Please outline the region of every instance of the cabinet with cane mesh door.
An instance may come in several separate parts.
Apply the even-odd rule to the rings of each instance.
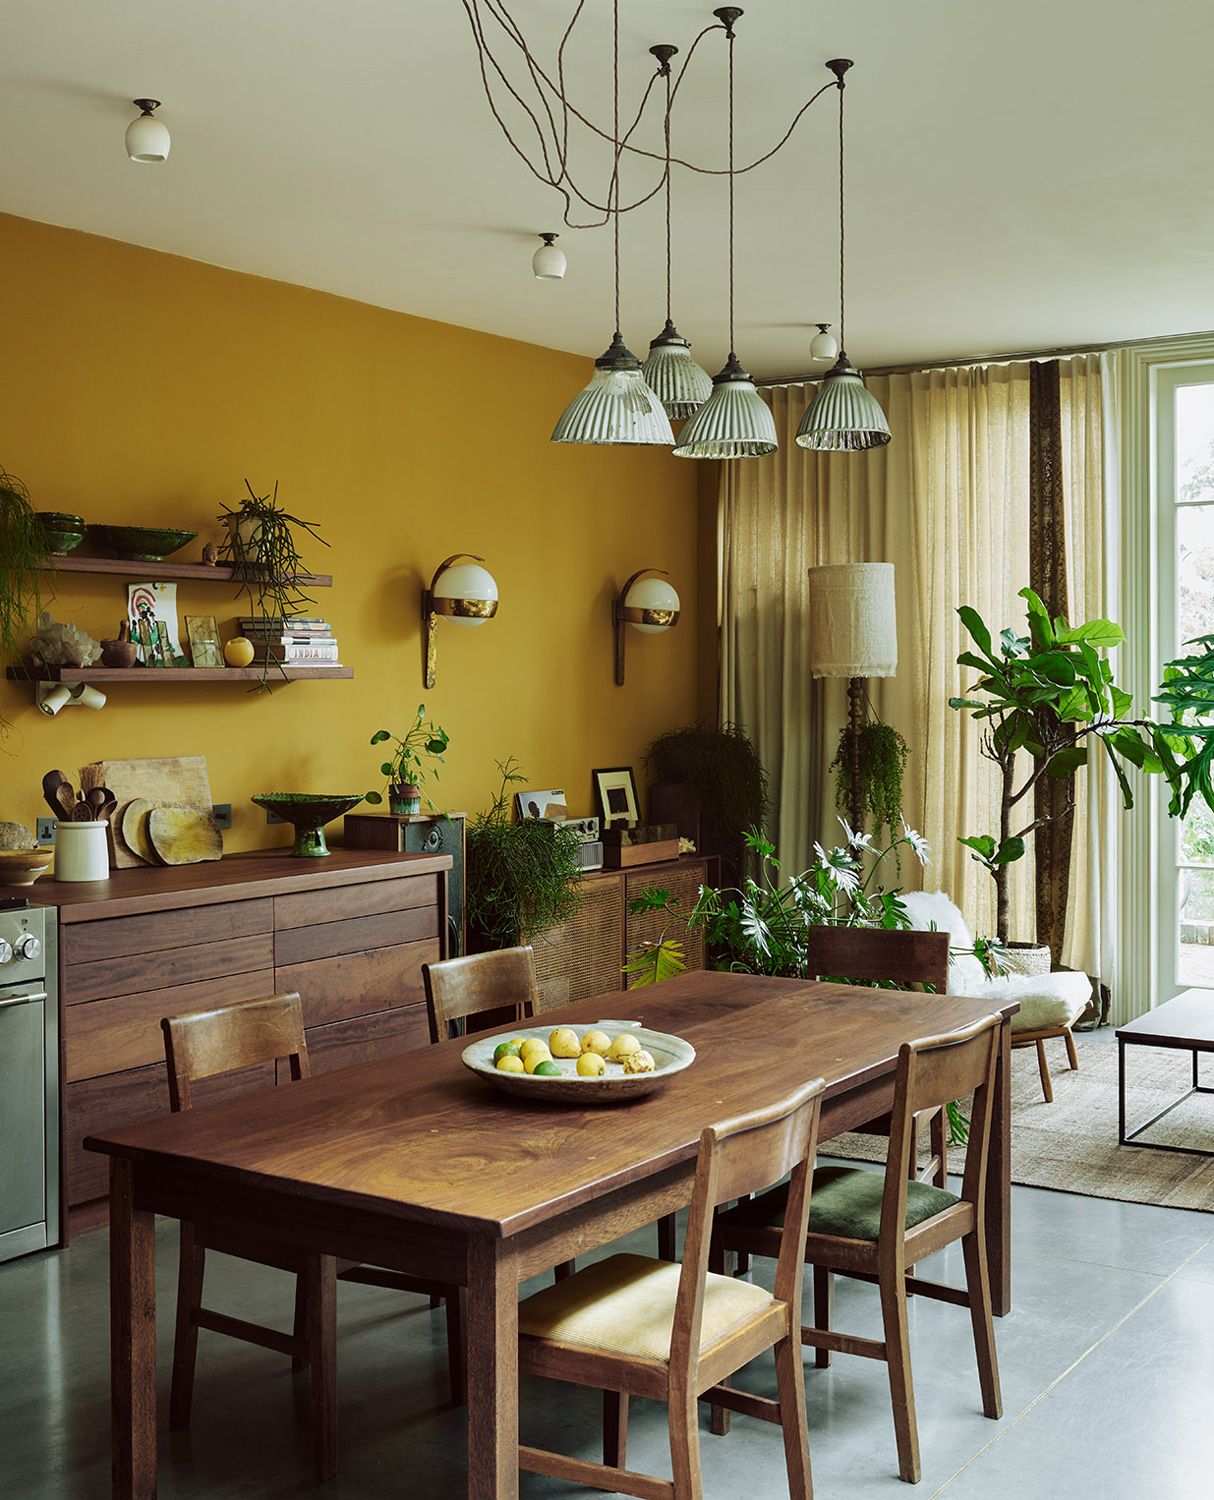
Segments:
[[[703,933],[687,931],[686,918],[697,900],[701,885],[717,883],[719,863],[715,856],[685,856],[677,860],[623,870],[589,872],[581,878],[582,905],[570,919],[530,938],[535,954],[540,1007],[545,1010],[628,987],[622,971],[628,953],[659,939],[664,931],[683,944],[687,969],[704,969],[706,962]],[[635,915],[629,912],[628,905],[648,888],[662,888],[677,898],[676,915],[654,912]]]

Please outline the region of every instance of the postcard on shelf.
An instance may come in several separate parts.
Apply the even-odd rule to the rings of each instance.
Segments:
[[[185,621],[193,667],[198,668],[222,668],[224,664],[216,619],[212,617],[186,616]]]
[[[168,668],[188,667],[190,663],[182,650],[178,632],[176,599],[178,586],[174,583],[152,582],[128,585],[128,619],[131,638],[138,646],[140,662],[147,667]]]

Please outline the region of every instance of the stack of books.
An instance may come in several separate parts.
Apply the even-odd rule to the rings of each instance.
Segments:
[[[239,620],[239,631],[253,643],[256,650],[254,663],[289,666],[293,669],[340,666],[340,661],[337,641],[328,622],[319,617],[243,618]]]

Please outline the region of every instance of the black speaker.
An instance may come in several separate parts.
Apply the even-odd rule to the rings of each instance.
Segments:
[[[350,813],[345,816],[345,841],[348,847],[383,849],[415,854],[448,854],[453,861],[448,876],[448,918],[449,928],[448,957],[463,954],[466,946],[464,813],[440,813],[407,815]]]

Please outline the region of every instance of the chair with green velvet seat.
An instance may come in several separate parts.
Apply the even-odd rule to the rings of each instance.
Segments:
[[[907,1322],[908,1292],[965,1307],[970,1310],[984,1415],[996,1419],[1002,1411],[993,1328],[985,1233],[986,1177],[1001,1019],[996,1013],[962,1030],[905,1044],[899,1050],[888,1154],[884,1172],[839,1167],[819,1168],[814,1174],[804,1258],[814,1269],[814,1326],[801,1328],[802,1342],[816,1349],[816,1365],[829,1366],[831,1351],[884,1360],[889,1368],[900,1478],[917,1483],[921,1473]],[[913,1178],[915,1114],[968,1095],[974,1093],[968,1147],[959,1195]],[[721,1268],[730,1252],[771,1257],[779,1252],[787,1192],[779,1188],[718,1215],[713,1236],[713,1268]],[[879,1340],[834,1331],[831,1325],[834,1273],[878,1285],[885,1337]],[[966,1284],[964,1290],[925,1280],[914,1273],[915,1265],[958,1239],[962,1243]],[[714,1410],[716,1432],[727,1427]]]

